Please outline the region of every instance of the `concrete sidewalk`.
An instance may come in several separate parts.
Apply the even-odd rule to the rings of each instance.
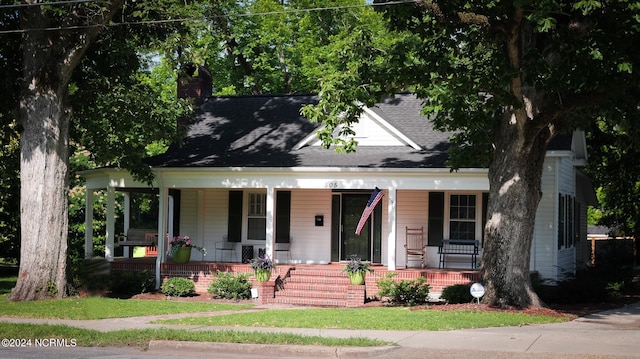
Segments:
[[[185,326],[150,324],[152,320],[182,317],[192,315],[219,315],[224,314],[219,312],[95,320],[68,320],[13,318],[0,318],[0,321],[15,323],[59,324],[102,331],[167,327],[188,330],[224,330],[290,333],[302,335],[345,338],[354,337],[365,337],[394,343],[398,346],[375,348],[322,348],[315,346],[274,346],[219,343],[194,343],[186,342],[154,341],[150,343],[150,351],[161,353],[190,350],[208,352],[242,351],[248,355],[255,350],[255,354],[264,355],[267,346],[271,356],[283,358],[299,356],[312,357],[394,357],[390,354],[399,347],[405,349],[467,352],[468,353],[483,352],[502,353],[503,358],[524,354],[549,353],[578,357],[582,356],[640,358],[640,302],[632,305],[579,318],[570,322],[516,327],[486,328],[435,332],[431,331],[394,331],[372,330],[316,329]]]

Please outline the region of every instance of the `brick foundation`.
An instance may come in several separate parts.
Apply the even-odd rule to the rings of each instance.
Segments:
[[[361,307],[365,303],[366,297],[366,285],[348,285],[347,290],[347,298],[346,307]]]
[[[284,304],[322,306],[357,307],[363,306],[368,297],[374,298],[379,289],[376,281],[384,278],[389,271],[395,273],[394,281],[410,280],[420,276],[425,277],[432,294],[441,293],[444,287],[456,284],[469,284],[480,281],[479,272],[467,270],[442,270],[432,269],[388,271],[384,266],[374,266],[375,272],[367,274],[365,285],[355,286],[348,283],[348,279],[342,271],[343,265],[282,265],[275,268],[269,281],[262,283],[256,283],[251,265],[239,263],[193,262],[185,264],[176,264],[168,262],[161,265],[161,282],[173,277],[182,277],[194,280],[197,293],[207,293],[210,284],[217,272],[250,273],[249,279],[258,293],[257,302],[261,304]],[[139,271],[146,270],[151,277],[155,274],[155,261],[146,258],[141,260],[118,260],[111,262],[111,271]],[[299,276],[307,277],[300,281]],[[323,282],[326,287],[320,287]]]

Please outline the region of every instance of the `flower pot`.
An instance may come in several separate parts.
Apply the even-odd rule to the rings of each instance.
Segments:
[[[180,247],[177,252],[173,255],[173,262],[176,263],[187,263],[190,261],[191,251],[192,247]]]
[[[257,269],[259,270],[255,270],[255,276],[257,281],[260,282],[265,282],[269,280],[271,276],[271,271],[269,270],[265,270]]]
[[[348,276],[352,285],[363,285],[365,282],[365,277],[366,273],[364,272],[351,272],[347,274],[349,275]]]

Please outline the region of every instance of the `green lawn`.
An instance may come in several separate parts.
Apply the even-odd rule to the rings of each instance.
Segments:
[[[229,330],[213,331],[199,330],[195,331],[174,329],[152,329],[124,330],[109,332],[102,332],[60,325],[44,325],[4,323],[0,322],[0,333],[6,338],[17,338],[33,341],[51,338],[73,340],[77,346],[89,347],[96,346],[134,346],[142,348],[147,348],[150,340],[163,340],[236,343],[302,345],[345,346],[355,346],[364,347],[390,345],[386,342],[364,338],[350,338],[346,339],[296,335],[284,333],[245,332]]]
[[[253,304],[222,304],[212,303],[147,300],[119,299],[97,297],[73,298],[25,302],[11,302],[6,300],[6,294],[0,297],[0,316],[41,318],[76,319],[80,320],[143,316],[197,312],[205,312],[229,310],[238,310],[253,307]]]
[[[378,307],[374,308],[338,309],[329,308],[317,309],[298,309],[272,310],[248,313],[237,313],[221,316],[206,316],[192,317],[173,320],[160,320],[155,323],[192,325],[276,327],[356,329],[389,330],[452,330],[456,329],[527,325],[567,321],[567,318],[561,318],[512,312],[494,312],[463,310],[457,311],[419,310],[403,307]]]
[[[228,304],[197,302],[188,302],[145,300],[121,299],[95,297],[69,298],[57,300],[49,300],[25,302],[12,302],[5,300],[16,282],[17,277],[0,277],[0,316],[17,317],[71,319],[83,320],[158,315],[197,312],[205,312],[235,310],[239,310],[253,307],[253,304]]]
[[[196,312],[235,311],[230,314],[192,317],[175,320],[164,320],[157,323],[222,326],[367,329],[382,330],[451,330],[456,329],[535,324],[565,321],[569,319],[510,312],[453,311],[421,310],[404,307],[296,309],[272,309],[245,313],[241,309],[252,308],[253,304],[229,304],[104,298],[100,297],[74,298],[26,302],[10,302],[5,299],[16,281],[16,277],[0,278],[0,316],[40,318],[89,319],[113,318]],[[104,333],[95,331],[55,325],[14,324],[0,322],[0,331],[6,337],[31,339],[48,338],[76,339],[79,346],[146,346],[150,340],[172,340],[218,342],[347,346],[377,346],[390,344],[384,342],[359,338],[341,339],[258,332],[242,332],[230,330],[212,331],[195,331],[175,329],[127,330]]]

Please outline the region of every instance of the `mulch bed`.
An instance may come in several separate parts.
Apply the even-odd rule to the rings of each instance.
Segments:
[[[485,304],[468,303],[462,304],[447,304],[439,302],[430,303],[426,305],[412,307],[412,310],[438,310],[442,311],[465,310],[490,311],[518,312],[522,313],[560,317],[567,317],[571,318],[580,317],[610,309],[618,308],[628,304],[640,302],[640,292],[618,298],[612,299],[606,302],[594,303],[552,304],[545,308],[507,309],[492,308]],[[131,299],[162,300],[167,300],[184,302],[235,303],[252,303],[252,300],[242,300],[214,299],[211,294],[205,293],[201,293],[188,297],[168,297],[160,292],[153,292],[135,295]],[[385,304],[379,301],[369,301],[363,307],[369,307],[384,306]]]

